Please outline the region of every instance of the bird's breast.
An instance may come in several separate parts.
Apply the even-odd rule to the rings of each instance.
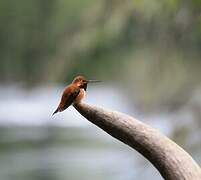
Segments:
[[[80,89],[80,91],[78,95],[75,99],[74,103],[78,103],[82,101],[81,100],[85,97],[85,90],[84,89]]]

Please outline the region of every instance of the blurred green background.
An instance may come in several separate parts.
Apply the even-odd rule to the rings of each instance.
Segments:
[[[51,115],[58,104],[63,87],[72,81],[74,76],[81,74],[88,78],[103,80],[100,84],[89,86],[86,101],[90,103],[127,113],[159,129],[189,152],[197,162],[201,165],[201,0],[165,0],[161,1],[157,0],[104,0],[100,1],[84,0],[22,0],[18,1],[8,0],[0,0],[0,7],[0,112],[0,179],[4,180],[47,179],[59,180],[102,179],[111,180],[152,179],[162,179],[153,166],[137,153],[108,135],[89,123],[75,111],[72,107],[52,118]]]

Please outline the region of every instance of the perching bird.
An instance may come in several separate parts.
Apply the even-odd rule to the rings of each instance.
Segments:
[[[88,80],[83,76],[78,76],[76,77],[75,77],[71,84],[66,87],[63,92],[59,105],[52,115],[53,115],[58,112],[62,112],[63,111],[71,105],[77,103],[79,103],[85,96],[85,92],[87,88],[87,84],[93,82],[101,82],[97,80]]]

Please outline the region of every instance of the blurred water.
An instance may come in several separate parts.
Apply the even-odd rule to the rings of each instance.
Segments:
[[[70,179],[76,180],[81,179],[122,179],[129,180],[141,176],[145,179],[149,179],[149,175],[155,179],[161,179],[156,170],[150,166],[150,164],[142,159],[139,155],[126,146],[116,141],[100,131],[93,128],[72,128],[50,127],[21,127],[5,128],[1,128],[1,134],[3,137],[0,142],[1,147],[0,160],[0,173],[1,179],[17,179],[21,180],[26,179],[59,179],[63,180]],[[140,174],[143,170],[143,175]],[[144,167],[146,170],[144,173]]]
[[[88,125],[88,122],[84,121],[79,114],[75,111],[73,107],[69,107],[69,110],[63,113],[59,113],[55,116],[51,117],[52,112],[55,110],[60,100],[61,95],[63,87],[42,87],[36,88],[32,90],[27,91],[14,86],[8,87],[0,88],[0,94],[1,98],[0,105],[0,124],[5,125],[11,124],[20,125],[43,125],[50,124],[70,126],[84,126]],[[126,112],[133,112],[129,105],[129,101],[117,90],[113,87],[99,87],[93,88],[88,88],[88,94],[85,102],[94,103]]]
[[[127,146],[113,138],[87,121],[71,107],[64,112],[51,117],[52,113],[56,107],[60,99],[60,94],[63,87],[52,87],[38,88],[30,91],[26,91],[21,88],[13,87],[0,87],[0,94],[1,97],[0,108],[0,176],[2,180],[27,180],[43,179],[64,180],[83,180],[94,179],[122,180],[141,179],[148,180],[152,179],[156,180],[162,179],[154,167],[136,152],[132,150]],[[117,110],[146,119],[137,113],[133,105],[129,104],[129,100],[122,91],[116,89],[115,86],[111,87],[90,87],[88,93],[86,102]],[[147,122],[158,128],[166,134],[171,134],[172,130],[171,122],[167,120],[167,116],[161,115],[149,117]]]

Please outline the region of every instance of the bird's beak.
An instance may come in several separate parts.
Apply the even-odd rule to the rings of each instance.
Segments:
[[[102,82],[100,80],[87,80],[88,83],[93,83]]]

